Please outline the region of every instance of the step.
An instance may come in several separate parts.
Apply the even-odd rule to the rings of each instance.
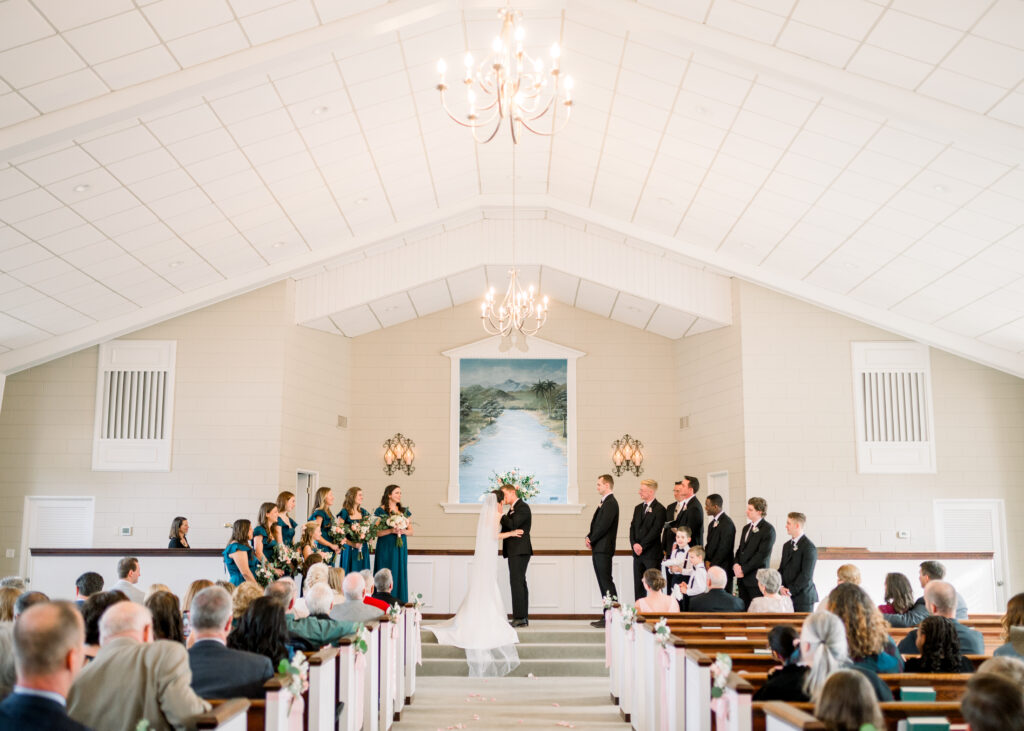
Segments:
[[[608,677],[608,672],[603,659],[598,660],[588,659],[536,659],[522,660],[519,666],[508,677],[526,677],[530,675],[537,677]],[[464,677],[468,676],[468,666],[464,657],[460,659],[453,658],[439,659],[424,659],[422,667],[417,668],[417,676],[441,676]]]
[[[574,644],[586,644],[605,645],[605,631],[589,627],[576,629],[539,628],[535,629],[527,627],[516,629],[520,645],[537,643],[544,644],[555,644],[559,643]],[[438,644],[435,634],[424,627],[421,631],[421,643],[425,646],[429,644]]]
[[[605,654],[605,648],[603,644],[588,643],[522,643],[516,648],[521,659],[599,659],[603,661]],[[453,658],[465,659],[465,651],[461,648],[453,646],[423,643],[422,648],[422,656],[424,660],[430,659]]]

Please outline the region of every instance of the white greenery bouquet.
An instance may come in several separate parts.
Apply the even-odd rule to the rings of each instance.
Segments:
[[[290,661],[286,659],[281,659],[277,669],[277,675],[283,676],[284,688],[291,696],[289,710],[296,700],[302,695],[308,671],[308,664],[305,656],[300,652],[296,652],[294,658]]]
[[[514,486],[519,499],[528,501],[539,494],[540,481],[532,474],[523,474],[520,468],[516,467],[504,473],[493,471],[488,488],[484,495],[497,489],[506,484]]]
[[[400,513],[393,513],[388,516],[385,521],[388,528],[394,530],[407,530],[410,524],[408,517]],[[396,546],[401,547],[403,544],[403,536],[398,533]]]

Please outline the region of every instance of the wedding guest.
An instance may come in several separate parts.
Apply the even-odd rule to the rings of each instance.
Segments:
[[[761,595],[753,599],[749,605],[748,612],[755,613],[794,613],[793,600],[788,596],[784,596],[779,593],[781,588],[781,576],[779,572],[773,569],[761,568],[756,573],[756,577],[758,589]]]
[[[230,698],[240,696],[262,700],[265,696],[263,684],[275,674],[269,659],[265,656],[228,648],[226,642],[231,626],[231,598],[222,588],[210,586],[197,593],[188,606],[194,621],[195,642],[189,651],[189,662],[192,674],[191,686],[196,693],[205,698]]]
[[[655,480],[647,479],[641,481],[638,493],[642,502],[635,506],[629,529],[629,542],[633,555],[634,595],[637,600],[644,595],[643,577],[646,571],[659,566],[663,556],[661,533],[666,521],[666,510],[655,497],[659,485]]]
[[[14,617],[14,606],[17,598],[24,592],[13,587],[4,587],[0,589],[0,621],[13,621]]]
[[[99,626],[102,615],[109,607],[119,602],[130,601],[125,594],[117,590],[113,590],[105,592],[100,592],[89,597],[82,606],[82,613],[85,626],[85,652],[86,662],[93,660],[100,648],[100,633]]]
[[[143,604],[153,595],[159,592],[170,592],[170,588],[166,584],[158,583],[154,583],[147,588],[144,595]]]
[[[860,586],[861,580],[861,573],[858,567],[853,564],[843,564],[837,568],[837,584],[850,583]]]
[[[16,672],[13,631],[14,627],[14,622],[0,622],[0,701],[8,697],[12,692],[16,683]]]
[[[233,583],[227,580],[218,580],[213,583],[218,586],[219,586],[229,593],[229,595],[233,593],[235,586]]]
[[[919,582],[923,590],[932,581],[940,581],[944,580],[946,572],[945,566],[941,563],[937,561],[923,561],[919,567]],[[954,588],[956,600],[956,606],[954,615],[954,619],[961,620],[968,618],[968,608],[965,599]]]
[[[884,615],[902,615],[911,610],[915,603],[914,599],[913,590],[907,577],[901,573],[888,573],[885,578],[884,587],[885,603],[878,607],[880,612]]]
[[[102,576],[95,572],[90,571],[82,574],[75,580],[75,589],[76,595],[75,602],[80,608],[87,598],[103,590],[104,580]]]
[[[37,591],[26,591],[16,599],[14,607],[14,618],[15,620],[25,611],[30,607],[36,604],[46,603],[50,601],[49,597],[44,593]]]
[[[977,669],[977,674],[981,674],[988,673],[998,675],[1007,679],[1024,689],[1024,661],[1013,657],[1001,656],[986,659]]]
[[[647,595],[634,602],[638,612],[651,614],[662,613],[680,613],[679,603],[672,597],[664,594],[663,590],[666,585],[662,572],[655,568],[643,572],[642,583]]]
[[[784,644],[778,650],[777,658],[794,657],[793,662],[784,662],[782,667],[772,672],[765,683],[753,696],[754,701],[771,701],[804,702],[816,700],[829,677],[848,663],[847,645],[844,626],[837,617],[827,612],[818,612],[808,616],[801,629],[797,651],[786,656],[791,647]]]
[[[4,659],[10,658],[17,671],[17,681],[13,694],[0,704],[0,729],[46,729],[52,731],[88,731],[87,727],[69,718],[66,709],[66,698],[74,680],[83,667],[82,643],[83,639],[83,626],[81,616],[70,603],[56,602],[34,607],[23,615],[13,628],[12,647],[5,648]]]
[[[304,575],[303,590],[304,595],[314,586],[318,584],[329,584],[330,567],[321,562],[311,565]]]
[[[254,574],[256,567],[256,559],[250,544],[253,534],[251,523],[248,519],[238,519],[233,523],[231,538],[227,546],[222,553],[223,559],[231,582],[235,587],[246,582],[257,583]]]
[[[285,607],[275,598],[259,596],[250,604],[234,629],[228,635],[227,644],[229,648],[263,655],[271,661],[272,666],[276,668],[282,659],[291,660],[291,654],[288,648],[288,633],[285,615]]]
[[[28,587],[25,579],[19,576],[10,576],[0,579],[0,588],[14,588],[22,592],[26,591]]]
[[[334,503],[334,494],[332,488],[324,486],[318,489],[315,497],[314,510],[310,516],[308,521],[318,521],[321,536],[317,540],[316,549],[330,552],[329,558],[325,559],[327,563],[333,564],[335,555],[339,554],[340,546],[332,542],[330,537],[335,518],[330,508]]]
[[[180,603],[178,597],[167,591],[160,591],[147,598],[145,605],[151,612],[153,619],[153,640],[168,640],[185,644],[182,616],[180,610]]]
[[[339,603],[344,602],[343,585],[343,581],[346,574],[345,569],[338,567],[330,567],[328,574],[328,583],[334,594],[334,599],[335,603]]]
[[[939,616],[931,616],[924,619],[917,629],[916,646],[921,656],[906,659],[904,671],[910,673],[973,673],[975,668],[972,661],[961,653],[959,640],[953,620]]]
[[[304,561],[310,557],[310,555],[318,553],[318,546],[320,539],[320,524],[315,521],[309,521],[303,525],[298,546],[301,556]]]
[[[346,601],[342,604],[334,606],[330,611],[330,617],[335,620],[343,622],[364,622],[378,618],[384,613],[380,609],[363,603],[363,599],[365,592],[365,581],[361,573],[348,573],[345,578],[343,585],[343,590]]]
[[[1006,611],[1001,621],[1003,629],[1001,637],[1004,643],[993,652],[993,656],[1005,656],[1024,660],[1024,593],[1019,593],[1008,601]]]
[[[799,657],[799,634],[793,626],[784,624],[774,625],[768,633],[767,638],[768,647],[774,657],[779,663],[779,667],[795,664]]]
[[[707,570],[709,589],[705,594],[691,597],[688,603],[688,612],[743,612],[745,608],[741,599],[726,591],[727,575],[724,569],[718,566],[713,566]]]
[[[272,564],[277,543],[275,539],[278,514],[276,503],[265,502],[260,505],[257,521],[257,525],[253,532],[252,543],[256,560]],[[275,568],[274,573],[278,576],[283,575],[283,570]]]
[[[373,599],[384,603],[386,608],[400,603],[397,597],[393,595],[392,591],[393,587],[393,580],[389,569],[382,569],[374,575],[373,583],[374,585],[374,590],[372,594]]]
[[[192,582],[186,592],[182,601],[181,607],[183,634],[187,641],[191,634],[191,629],[190,608],[193,600],[198,593],[204,589],[214,585],[213,582],[205,579],[200,579]]]
[[[312,567],[319,564],[324,564],[324,559],[320,552],[313,552],[304,559],[302,570],[302,575],[306,577]]]
[[[188,519],[182,516],[178,516],[173,519],[170,528],[168,549],[189,549],[190,547],[187,538],[189,527]]]
[[[235,588],[232,594],[233,614],[233,618],[237,624],[254,601],[263,595],[263,590],[257,583],[251,582],[246,582]]]
[[[957,594],[953,586],[943,581],[932,579],[925,587],[924,594],[925,604],[930,614],[948,618],[952,620],[954,629],[959,638],[961,651],[967,654],[985,654],[983,635],[978,631],[962,624],[954,618],[957,605]],[[914,654],[917,650],[917,639],[918,629],[913,629],[901,641],[899,645],[900,651],[906,654]]]
[[[109,589],[120,591],[126,595],[130,601],[142,605],[145,599],[145,593],[136,586],[141,578],[141,571],[138,559],[134,557],[123,557],[117,564],[118,581]]]
[[[848,650],[853,665],[878,673],[902,673],[903,661],[895,644],[888,634],[888,625],[866,592],[856,584],[844,583],[834,588],[828,598],[828,610],[839,617],[846,629]]]
[[[394,593],[404,605],[408,600],[408,537],[415,534],[411,522],[404,528],[388,528],[378,532],[374,565],[375,572],[385,568],[390,569],[394,582]],[[386,521],[396,516],[403,516],[408,520],[412,514],[401,502],[402,493],[400,486],[392,484],[387,486],[382,496],[381,503],[374,514]]]
[[[738,580],[738,594],[748,608],[752,600],[759,595],[756,573],[759,568],[768,568],[775,539],[775,528],[765,520],[767,512],[767,501],[760,497],[752,497],[747,502],[746,514],[749,522],[743,529],[738,547],[735,554],[733,573]]]
[[[876,695],[867,678],[861,673],[851,670],[840,670],[829,677],[823,688],[814,710],[814,716],[825,725],[826,731],[860,731],[866,726],[884,730],[886,726]]]
[[[1024,731],[1024,697],[1020,685],[998,675],[978,673],[968,681],[966,692],[961,703],[961,711],[970,731]]]
[[[370,556],[369,543],[365,541],[360,543],[345,538],[342,554],[341,566],[347,573],[356,572],[370,568]],[[346,525],[350,525],[354,522],[365,519],[371,513],[362,507],[363,497],[363,489],[354,486],[349,488],[346,493],[342,509],[339,516]]]
[[[357,622],[339,621],[331,617],[333,602],[333,594],[327,584],[316,584],[309,592],[306,599],[310,613],[307,617],[300,619],[287,619],[287,627],[290,639],[301,649],[315,651],[326,645],[337,643],[343,637],[354,634],[360,626]]]
[[[295,495],[291,492],[287,491],[281,491],[277,497],[276,504],[278,510],[277,527],[277,533],[276,538],[286,546],[291,546],[294,542],[295,535],[298,524],[291,515],[291,511],[294,510],[296,503]]]

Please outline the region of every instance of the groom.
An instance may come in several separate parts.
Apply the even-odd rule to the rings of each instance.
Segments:
[[[526,580],[526,574],[532,551],[530,532],[532,518],[529,504],[519,499],[514,486],[506,484],[501,486],[504,497],[502,504],[510,506],[509,511],[502,516],[500,523],[502,532],[498,536],[503,539],[502,554],[508,561],[512,602],[512,627],[528,626],[528,588]]]

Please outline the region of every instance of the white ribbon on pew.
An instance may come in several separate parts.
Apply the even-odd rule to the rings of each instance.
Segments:
[[[354,648],[354,657],[353,655],[355,682],[356,688],[353,699],[349,699],[351,706],[352,717],[361,725],[361,720],[363,717],[363,698],[365,693],[366,673],[366,661],[365,654]]]
[[[662,678],[666,678],[670,670],[672,663],[672,658],[669,649],[662,643],[658,652],[662,673]],[[659,692],[661,709],[661,728],[668,730],[668,720],[670,717],[669,700],[669,696],[668,692]],[[667,685],[663,680],[660,685],[662,690]]]
[[[611,610],[606,610],[604,614],[605,622],[605,668],[611,668],[612,660],[612,643],[611,634],[612,630],[611,625],[614,620],[612,616]]]

